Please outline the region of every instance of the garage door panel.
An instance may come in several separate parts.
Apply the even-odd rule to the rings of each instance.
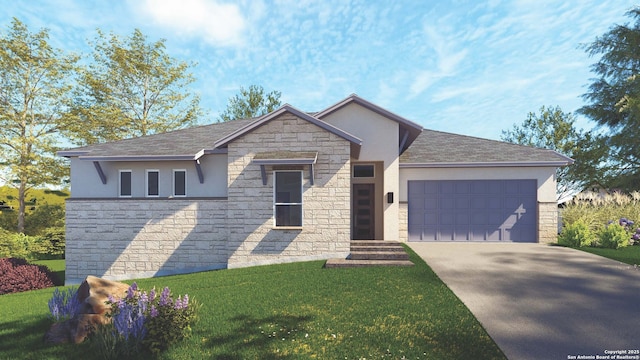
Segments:
[[[470,182],[466,181],[460,181],[455,183],[455,193],[458,194],[469,194],[470,190]]]
[[[426,212],[424,217],[423,218],[423,224],[428,225],[437,225],[438,223],[439,214],[434,212]]]
[[[440,220],[439,224],[444,226],[445,225],[455,225],[455,213],[441,213],[440,216]]]
[[[496,198],[497,195],[493,195],[495,196],[488,197],[486,200],[487,205],[487,209],[494,210],[498,210],[502,208],[502,202],[500,198]]]
[[[424,181],[409,181],[409,222],[409,241],[500,241],[537,242],[537,182],[532,180],[426,180]]]
[[[455,209],[455,199],[450,197],[446,197],[448,198],[441,198],[439,202],[440,204],[440,208],[444,210],[450,210]]]
[[[480,213],[476,212],[472,212],[470,216],[471,216],[471,224],[474,225],[479,225],[479,226],[488,224],[489,215],[488,214],[484,212]]]
[[[468,227],[468,226],[470,223],[470,214],[466,213],[459,213],[455,215],[455,224],[461,226],[457,229],[459,229],[464,226]]]

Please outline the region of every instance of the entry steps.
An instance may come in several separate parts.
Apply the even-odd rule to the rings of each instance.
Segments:
[[[345,259],[339,258],[326,260],[325,268],[351,267],[386,266],[413,266],[414,264],[410,261],[407,253],[401,244],[395,241],[367,240],[352,240],[350,244],[350,255]]]

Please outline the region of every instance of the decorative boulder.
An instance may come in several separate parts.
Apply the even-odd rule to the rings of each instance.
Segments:
[[[105,315],[110,311],[110,307],[105,303],[110,295],[115,299],[124,297],[130,285],[124,283],[107,280],[92,276],[88,276],[81,284],[78,289],[78,300],[81,304],[79,312],[76,316],[66,321],[53,324],[45,336],[46,342],[59,343],[81,343],[97,326],[108,323],[110,320]]]

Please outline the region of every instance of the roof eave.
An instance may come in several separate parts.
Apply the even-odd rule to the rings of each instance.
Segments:
[[[419,163],[400,163],[399,168],[463,168],[486,167],[560,167],[572,164],[572,160],[570,161],[528,161],[496,162],[441,162]]]
[[[78,156],[79,160],[92,161],[180,161],[197,160],[196,155],[120,155],[122,156],[114,155],[107,156]]]
[[[85,155],[89,153],[88,151],[67,150],[66,150],[61,150],[56,152],[57,156],[64,157],[68,157],[66,158],[72,157],[76,157]]]

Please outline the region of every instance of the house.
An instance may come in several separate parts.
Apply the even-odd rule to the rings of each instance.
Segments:
[[[557,167],[572,164],[572,160],[553,151],[429,130],[353,94],[320,112],[308,113],[286,105],[262,117],[207,125],[165,133],[59,151],[59,155],[71,159],[71,195],[66,204],[66,282],[77,283],[89,274],[112,279],[138,278],[216,269],[348,256],[351,239],[368,239],[405,241],[477,241],[552,242],[557,236],[557,211],[554,174]]]

